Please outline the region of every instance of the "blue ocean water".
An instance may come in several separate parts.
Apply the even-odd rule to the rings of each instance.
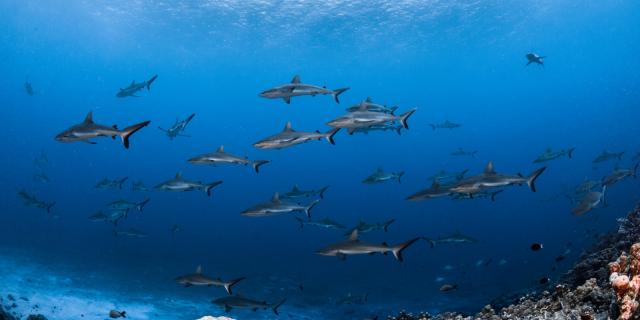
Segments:
[[[26,284],[23,272],[2,271],[7,292],[26,290],[34,295],[61,295],[56,279],[41,287],[28,284],[55,276],[65,278],[64,290],[87,290],[80,300],[107,300],[117,307],[138,299],[131,319],[194,319],[207,314],[223,315],[225,310],[209,302],[226,294],[222,288],[181,287],[173,279],[203,266],[205,273],[223,278],[248,277],[235,288],[241,295],[274,303],[286,297],[279,316],[297,319],[359,319],[406,310],[473,312],[493,300],[513,293],[545,289],[538,279],[558,280],[598,234],[616,228],[616,220],[638,202],[638,180],[626,179],[606,190],[607,204],[579,217],[570,214],[574,205],[563,196],[568,190],[588,179],[599,180],[617,168],[630,168],[636,163],[640,90],[640,3],[633,1],[323,1],[53,1],[0,1],[0,89],[3,155],[0,159],[0,235],[3,263],[32,271]],[[295,184],[306,190],[331,186],[312,212],[313,220],[328,217],[350,227],[362,220],[372,223],[396,219],[389,229],[360,235],[367,242],[396,244],[415,237],[437,238],[459,232],[479,240],[474,244],[430,246],[421,240],[404,251],[405,262],[399,264],[391,255],[350,256],[345,260],[317,255],[317,249],[345,239],[344,231],[299,226],[292,214],[261,218],[241,217],[242,210],[271,199],[273,192],[289,192]],[[528,174],[542,165],[531,163],[548,148],[556,150],[575,146],[574,155],[547,162],[533,194],[526,186],[506,188],[495,200],[454,201],[448,197],[411,203],[404,198],[432,184],[427,178],[441,170],[481,173],[489,160],[499,173]],[[400,106],[398,112],[418,108],[400,135],[390,131],[350,135],[343,131],[335,136],[335,146],[321,140],[281,150],[261,150],[251,146],[258,140],[281,131],[288,120],[298,131],[330,130],[326,123],[368,97],[381,104]],[[90,110],[96,123],[124,127],[148,119],[152,123],[132,136],[130,150],[107,138],[94,139],[97,144],[55,142],[54,135],[83,120]],[[113,224],[91,222],[88,217],[116,199],[138,200],[151,199],[142,213],[132,212],[116,229],[135,228],[149,234],[144,239],[115,236]],[[288,82],[297,74],[303,82],[332,88],[349,87],[337,105],[330,96],[294,97],[290,104],[257,96],[264,90]],[[272,161],[257,174],[243,166],[194,166],[187,159],[216,149],[222,144],[229,153]],[[193,181],[224,181],[209,198],[201,191],[174,193],[155,191],[152,187],[180,173]],[[362,184],[362,180],[381,167],[390,172],[405,171],[401,183]],[[115,98],[119,89],[156,75],[158,79],[138,97]],[[197,114],[182,136],[171,140],[160,130],[193,113]],[[22,189],[47,202],[56,201],[51,213],[24,205],[18,194]],[[227,315],[240,319],[276,318],[270,311],[233,310]],[[103,178],[128,177],[123,189],[101,190],[93,187]],[[625,152],[621,160],[592,163],[603,150]],[[80,301],[72,299],[49,317],[69,320],[72,306]],[[545,66],[526,65],[529,51],[545,56]],[[433,130],[429,125],[449,120],[463,125],[459,128]],[[363,304],[340,304],[349,294],[368,296]],[[152,191],[132,192],[131,182],[142,180]],[[459,148],[478,152],[474,158],[450,155]],[[87,304],[87,312],[108,315],[99,305]],[[455,291],[440,292],[444,283],[458,285]],[[542,243],[545,249],[533,253],[530,244]],[[33,161],[46,153],[47,163],[36,165]],[[25,81],[33,85],[34,95],[25,93]],[[33,178],[45,172],[49,183]],[[182,230],[171,234],[176,223]]]

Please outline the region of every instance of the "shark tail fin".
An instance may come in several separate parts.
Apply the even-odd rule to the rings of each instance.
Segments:
[[[149,91],[150,89],[151,84],[157,79],[158,75],[157,74],[155,75],[149,79],[146,83],[147,90]]]
[[[436,240],[435,242],[433,239],[425,237],[422,237],[422,239],[428,242],[431,248],[434,248],[436,244]]]
[[[392,219],[384,223],[384,229],[383,227],[384,232],[387,232],[389,228],[390,225],[395,222],[395,219]]]
[[[435,124],[429,124],[429,126],[431,126],[433,131],[437,130],[436,129],[436,128]]]
[[[256,160],[252,162],[252,166],[255,172],[258,173],[259,173],[259,170],[260,166],[261,166],[270,162],[271,161],[265,160]]]
[[[503,192],[505,190],[498,190],[492,193],[491,194],[490,199],[491,197],[491,201],[495,201],[495,199],[496,195],[497,195]]]
[[[239,277],[241,278],[237,278],[224,283],[224,287],[226,291],[229,295],[232,295],[232,287],[241,281],[245,279],[245,277]]]
[[[633,178],[637,178],[637,174],[638,168],[640,165],[640,163],[637,163],[633,168],[632,174]]]
[[[217,181],[210,183],[206,185],[205,185],[204,189],[207,195],[207,196],[211,196],[211,190],[222,183],[222,181]]]
[[[125,177],[120,180],[118,182],[119,189],[122,189],[123,187],[124,181],[125,183],[128,178],[129,177],[127,177]]]
[[[339,95],[346,91],[350,89],[348,86],[347,88],[345,88],[335,89],[332,93],[332,95],[336,103],[340,103],[339,99]]]
[[[624,153],[624,151],[621,152],[617,154],[616,155],[616,156],[618,160],[622,160],[622,157]]]
[[[413,109],[398,116],[398,119],[402,125],[405,129],[409,129],[407,121],[408,119],[417,109],[413,108],[415,109]]]
[[[300,229],[303,229],[304,227],[304,222],[301,218],[297,217],[295,217],[296,221],[298,221],[299,225],[300,225]]]
[[[531,190],[532,192],[536,192],[535,182],[538,177],[546,170],[546,167],[543,167],[538,169],[532,173],[527,177],[527,184]]]
[[[150,198],[148,198],[138,204],[137,205],[136,207],[138,211],[142,212],[147,203],[150,201]]]
[[[52,206],[53,207],[54,207],[56,203],[57,202],[53,202],[51,203],[50,203],[46,205],[46,209],[47,213],[51,213]]]
[[[401,183],[401,179],[405,173],[406,172],[402,171],[398,173],[397,176],[398,183]]]
[[[311,218],[311,211],[320,201],[320,199],[316,199],[305,208],[304,211],[308,218]]]
[[[287,299],[282,299],[280,302],[274,305],[273,305],[272,309],[275,314],[278,315],[279,315],[278,308],[287,301],[285,300]]]
[[[336,128],[327,132],[325,137],[330,144],[335,145],[334,137],[340,130],[340,128]]]
[[[120,314],[123,318],[127,318],[126,315],[126,311],[121,311]]]
[[[128,127],[123,129],[120,133],[120,136],[122,140],[124,146],[127,150],[129,147],[129,139],[131,135],[132,135],[139,130],[147,126],[150,122],[151,121],[145,121]]]
[[[399,262],[403,262],[403,259],[402,252],[411,245],[420,239],[421,238],[415,238],[400,244],[392,248],[392,252],[394,256]]]
[[[567,150],[567,155],[569,159],[572,159],[574,150],[575,150],[575,147],[572,147]]]
[[[324,194],[329,187],[330,186],[324,186],[324,187],[320,189],[319,194],[320,198],[322,199],[324,198]]]

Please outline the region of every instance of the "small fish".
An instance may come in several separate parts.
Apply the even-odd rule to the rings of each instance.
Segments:
[[[539,284],[542,285],[549,283],[551,279],[547,277],[542,277],[544,278],[540,278],[538,281]]]
[[[109,313],[109,317],[112,318],[126,318],[126,313],[125,311],[121,311],[111,310]]]
[[[475,158],[475,157],[478,152],[479,151],[465,151],[464,149],[460,148],[458,148],[458,149],[450,153],[453,156],[470,156]]]
[[[543,249],[543,245],[539,243],[533,243],[530,247],[531,250],[534,251],[538,251],[542,249]]]
[[[449,292],[457,289],[457,284],[445,284],[440,287],[439,291],[444,292]]]
[[[435,132],[436,129],[452,129],[461,127],[461,125],[450,121],[448,120],[447,119],[444,123],[438,124],[429,124]]]

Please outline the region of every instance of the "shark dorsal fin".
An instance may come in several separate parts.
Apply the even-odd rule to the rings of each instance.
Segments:
[[[294,185],[292,189],[293,192],[298,192],[300,190],[298,186],[299,185]]]
[[[200,265],[198,265],[196,269],[196,273],[198,274],[202,274],[203,273],[202,266]]]
[[[367,110],[367,106],[366,101],[362,101],[359,106],[358,109],[358,111],[365,111]]]
[[[296,84],[302,83],[301,82],[300,77],[299,75],[295,75],[291,81],[291,83]]]
[[[432,185],[432,189],[436,190],[439,189],[440,185],[437,179],[434,179]]]
[[[177,172],[175,176],[175,179],[180,179],[182,178],[182,174],[181,172]]]
[[[359,240],[358,239],[358,229],[354,229],[349,236],[348,240],[353,241]]]
[[[489,161],[486,166],[484,172],[486,174],[494,174],[496,173],[494,169],[494,167],[492,161]]]
[[[217,150],[218,153],[222,153],[226,152],[224,150],[224,145],[220,145],[218,149]]]
[[[272,197],[271,201],[274,203],[280,203],[279,194],[278,192],[275,192]]]
[[[550,147],[549,146],[546,150],[546,153],[551,153],[552,152],[552,148]]]
[[[290,121],[288,121],[285,126],[283,130],[283,132],[293,132],[292,126]]]
[[[367,97],[365,100],[366,103],[372,103],[373,102],[371,97]]]
[[[89,111],[84,120],[84,123],[89,124],[93,123],[92,112],[93,111]]]

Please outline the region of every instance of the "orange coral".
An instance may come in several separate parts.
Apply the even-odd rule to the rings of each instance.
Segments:
[[[623,320],[627,320],[631,319],[640,305],[639,299],[640,285],[640,243],[637,243],[632,246],[629,254],[623,252],[616,262],[609,263],[610,277],[610,282],[615,292],[620,311],[620,315],[618,319]]]

